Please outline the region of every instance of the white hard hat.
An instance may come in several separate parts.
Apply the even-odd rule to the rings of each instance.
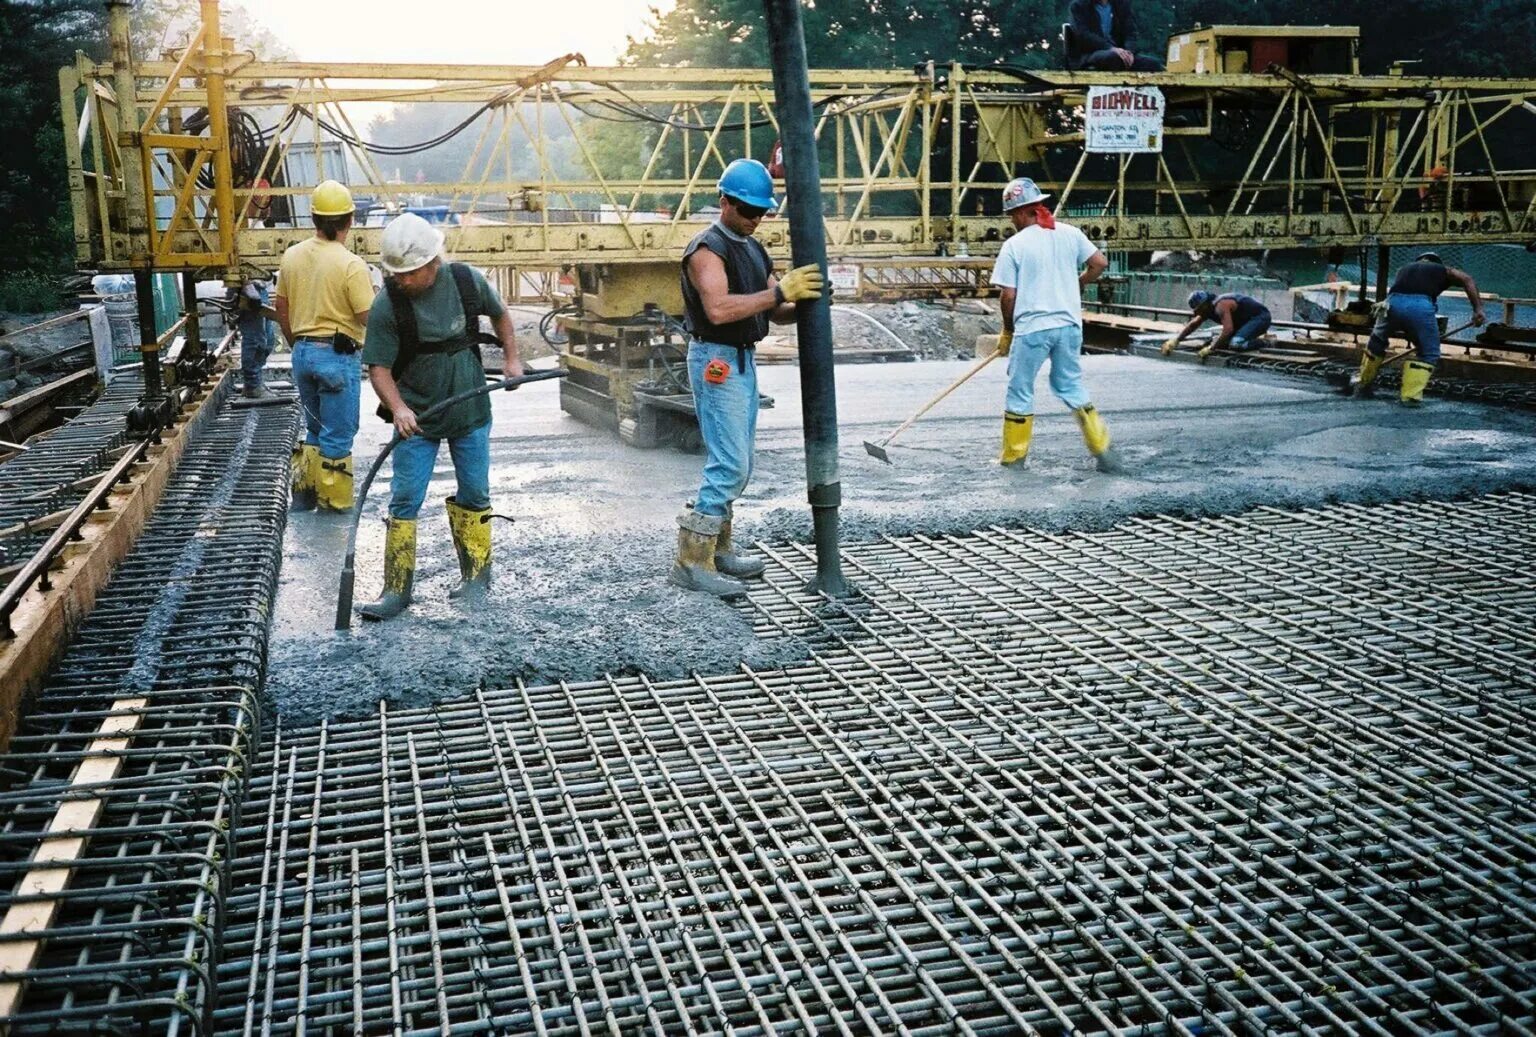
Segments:
[[[1004,189],[1002,197],[1002,207],[1004,212],[1008,212],[1016,208],[1045,200],[1051,195],[1042,193],[1034,181],[1029,178],[1015,178]]]
[[[408,273],[426,265],[440,254],[444,241],[443,234],[422,217],[413,213],[406,213],[392,220],[385,228],[381,237],[381,264],[387,273],[396,274]]]

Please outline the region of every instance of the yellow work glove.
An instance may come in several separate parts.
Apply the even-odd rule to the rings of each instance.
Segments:
[[[999,333],[995,350],[995,355],[999,357],[1007,357],[1010,352],[1013,335],[1012,331],[1003,331]]]
[[[823,276],[817,264],[810,264],[790,270],[779,282],[777,286],[780,297],[787,302],[798,302],[804,300],[813,300],[821,297],[824,284]]]
[[[1177,343],[1177,338],[1171,337],[1165,341],[1161,347],[1161,355],[1166,356],[1170,355],[1176,347]]]

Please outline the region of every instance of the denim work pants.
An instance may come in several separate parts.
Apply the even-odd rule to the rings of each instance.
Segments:
[[[260,312],[241,311],[237,319],[241,348],[242,388],[252,388],[262,385],[262,372],[273,346],[270,321]],[[258,285],[258,290],[262,307],[269,305],[269,293],[265,285]]]
[[[1440,355],[1440,335],[1435,302],[1425,295],[1392,294],[1388,297],[1386,313],[1379,318],[1372,332],[1367,345],[1368,350],[1377,357],[1386,355],[1389,335],[1394,333],[1404,336],[1414,343],[1419,360],[1432,365],[1437,363]]]
[[[734,346],[695,341],[690,346],[688,356],[689,377],[699,425],[706,451],[706,462],[694,509],[699,513],[719,517],[728,516],[731,504],[746,488],[752,471],[755,434],[759,409],[758,384],[754,349],[740,351]],[[705,367],[716,358],[729,367],[725,382],[710,385],[705,378]],[[739,353],[745,360],[744,368],[739,362]]]
[[[1005,408],[1008,413],[1024,416],[1034,414],[1034,384],[1040,368],[1050,359],[1049,383],[1054,394],[1075,411],[1091,402],[1081,383],[1080,353],[1082,342],[1081,326],[1069,325],[1043,330],[1013,339],[1008,359],[1009,380]]]
[[[432,477],[441,440],[415,435],[397,444],[392,454],[393,467],[389,516],[396,519],[415,519],[424,501]],[[480,510],[490,506],[489,471],[490,424],[486,423],[462,437],[448,439],[448,444],[457,483],[455,501],[465,509]]]
[[[300,338],[294,345],[292,369],[293,378],[304,412],[307,445],[318,445],[321,455],[329,460],[350,456],[359,424],[361,365],[359,352],[343,355],[336,353],[330,344]]]
[[[1257,340],[1267,332],[1271,325],[1271,315],[1262,314],[1253,318],[1236,329],[1227,346],[1234,351],[1244,351],[1257,348],[1258,344]]]

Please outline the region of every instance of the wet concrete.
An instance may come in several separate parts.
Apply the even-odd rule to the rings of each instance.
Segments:
[[[1130,514],[1225,514],[1255,506],[1456,496],[1536,482],[1536,417],[1496,408],[1434,401],[1414,412],[1387,401],[1351,401],[1314,382],[1115,356],[1084,358],[1089,388],[1111,427],[1122,468],[1117,475],[1096,471],[1067,409],[1048,395],[1038,400],[1034,451],[1025,467],[1003,469],[993,462],[1000,430],[1005,371],[995,362],[892,446],[890,467],[867,456],[861,441],[881,437],[969,366],[968,361],[839,367],[845,536],[964,530],[990,525],[1101,529]],[[495,524],[496,585],[488,602],[476,610],[446,600],[456,569],[442,504],[454,485],[445,449],[421,520],[416,605],[400,620],[333,633],[334,602],[346,530],[338,518],[296,514],[288,525],[281,585],[274,620],[268,688],[281,715],[294,721],[370,712],[380,698],[416,705],[485,684],[599,679],[603,673],[644,672],[659,678],[789,662],[806,651],[798,642],[753,640],[750,613],[666,585],[675,535],[674,515],[696,489],[702,458],[666,451],[637,451],[560,413],[552,383],[495,396],[493,495],[496,509],[517,521]],[[737,513],[741,533],[771,540],[809,536],[795,367],[764,367],[763,386],[779,403],[761,416],[757,470]],[[358,601],[379,590],[386,477],[369,497],[359,538]],[[357,464],[364,467],[388,436],[365,391]]]

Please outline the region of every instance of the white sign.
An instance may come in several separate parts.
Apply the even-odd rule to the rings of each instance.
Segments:
[[[855,294],[861,289],[861,272],[858,264],[828,264],[828,277],[835,292]]]
[[[1095,86],[1089,88],[1086,113],[1086,150],[1091,153],[1160,153],[1162,149],[1165,102],[1162,92],[1157,87],[1109,87]]]

